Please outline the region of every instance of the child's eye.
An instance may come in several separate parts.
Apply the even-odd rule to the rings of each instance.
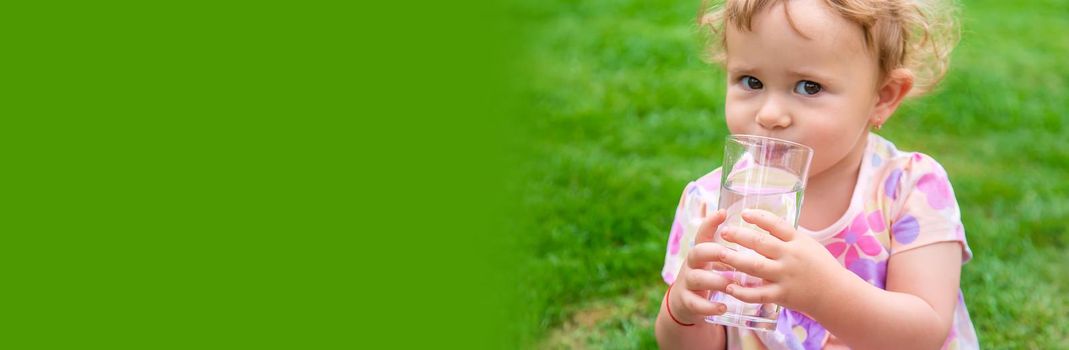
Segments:
[[[795,87],[795,92],[807,96],[811,96],[816,94],[823,90],[820,84],[812,81],[804,80],[798,82]]]
[[[757,90],[763,88],[763,83],[757,79],[751,76],[747,76],[740,77],[740,82],[744,88],[751,90]]]

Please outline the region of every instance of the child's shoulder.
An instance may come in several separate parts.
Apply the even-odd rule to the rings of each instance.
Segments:
[[[879,183],[872,189],[877,190],[877,198],[885,198],[893,201],[904,200],[908,194],[916,190],[924,192],[934,199],[937,193],[939,198],[952,198],[950,182],[948,175],[942,165],[931,156],[925,153],[899,150],[890,142],[878,136],[873,135],[873,148],[870,148],[870,157],[868,161],[875,170],[871,179]]]
[[[719,191],[721,183],[721,168],[717,166],[717,168],[703,175],[697,179],[691,182],[689,187],[698,188],[705,191]]]
[[[719,195],[721,180],[721,168],[718,167],[695,180],[689,182],[684,189],[680,198],[679,207],[684,208],[691,204],[696,204],[701,202],[705,202],[705,198],[717,198]],[[711,203],[718,203],[714,199]]]
[[[946,178],[946,172],[942,165],[930,155],[920,152],[900,150],[891,142],[875,134],[871,134],[871,142],[868,162],[871,166],[880,170],[884,173],[897,176],[906,175],[921,175],[932,173]]]

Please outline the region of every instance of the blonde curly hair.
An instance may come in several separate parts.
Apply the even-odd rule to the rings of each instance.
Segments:
[[[878,57],[881,79],[894,69],[903,68],[909,69],[914,75],[914,84],[910,96],[918,96],[931,91],[945,75],[948,68],[950,55],[960,36],[960,31],[956,20],[957,8],[953,3],[934,0],[823,0],[828,7],[846,19],[861,26],[867,48]],[[726,46],[725,25],[730,24],[741,30],[752,30],[752,20],[757,14],[777,3],[785,3],[790,0],[721,0],[711,4],[708,0],[704,0],[698,18],[700,28],[707,28],[712,36],[707,48],[709,59],[723,65]],[[787,17],[790,22],[790,15],[787,11]]]

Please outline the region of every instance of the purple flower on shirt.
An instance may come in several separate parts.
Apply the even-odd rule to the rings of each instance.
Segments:
[[[828,333],[818,322],[799,312],[784,308],[778,321],[777,326],[777,332],[784,335],[789,348],[795,349],[801,344],[801,349],[821,349]],[[794,330],[799,328],[804,331],[805,335],[804,340],[798,339]]]
[[[903,173],[901,170],[896,168],[889,175],[884,182],[884,194],[893,200],[897,199],[898,193],[898,188],[900,179]]]
[[[856,260],[851,264],[847,266],[850,271],[854,273],[867,282],[882,289],[885,289],[887,260],[877,261],[861,258]]]
[[[919,224],[916,218],[910,215],[906,215],[895,222],[892,226],[892,232],[895,240],[902,244],[908,244],[916,240],[919,235],[920,229]]]

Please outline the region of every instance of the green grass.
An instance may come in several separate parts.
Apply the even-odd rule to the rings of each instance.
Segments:
[[[699,2],[626,0],[530,1],[518,4],[513,16],[529,29],[523,45],[528,51],[517,64],[525,71],[522,96],[533,155],[523,192],[532,227],[523,241],[533,258],[525,266],[525,295],[531,311],[520,324],[531,343],[541,347],[654,348],[652,324],[663,288],[659,275],[672,214],[684,184],[718,166],[725,127],[722,116],[723,77],[718,68],[700,61],[702,38],[693,24]],[[947,168],[957,193],[975,259],[963,268],[962,288],[984,348],[1069,348],[1069,260],[1069,133],[1064,108],[1069,105],[1069,41],[1061,34],[1069,31],[1069,2],[971,1],[962,5],[964,36],[953,58],[951,71],[938,93],[906,103],[881,133],[903,149],[930,153]]]

